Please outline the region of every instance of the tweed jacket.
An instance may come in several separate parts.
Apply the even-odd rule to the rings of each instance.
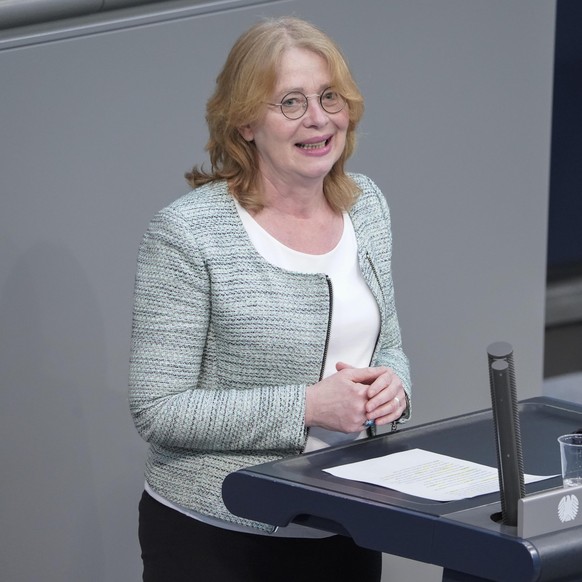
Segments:
[[[233,516],[222,503],[221,484],[228,472],[302,452],[308,435],[304,423],[306,387],[320,380],[325,361],[333,298],[333,286],[326,275],[286,271],[267,262],[251,244],[225,182],[219,181],[194,189],[158,213],[151,222],[139,249],[135,287],[130,374],[130,409],[138,432],[149,444],[145,478],[152,488],[167,499],[206,515],[268,531],[273,527]],[[371,365],[389,365],[401,378],[410,401],[410,378],[407,358],[402,350],[400,330],[395,309],[391,269],[391,237],[389,209],[384,197],[375,184],[363,175],[351,174],[363,193],[349,213],[355,229],[361,271],[379,306],[381,326]]]

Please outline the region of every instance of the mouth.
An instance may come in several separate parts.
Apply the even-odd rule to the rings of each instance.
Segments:
[[[295,147],[306,150],[313,150],[322,149],[328,146],[331,140],[331,137],[317,142],[305,143],[297,143]]]

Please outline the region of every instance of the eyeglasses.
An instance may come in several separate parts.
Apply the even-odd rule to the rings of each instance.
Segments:
[[[306,112],[308,108],[308,99],[317,97],[323,110],[330,114],[338,113],[346,106],[346,101],[333,87],[328,87],[320,94],[306,95],[298,91],[291,92],[285,95],[280,103],[266,103],[272,106],[278,106],[285,117],[289,119],[294,120],[301,118]]]

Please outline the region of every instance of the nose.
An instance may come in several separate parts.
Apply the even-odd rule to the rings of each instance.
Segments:
[[[308,125],[313,125],[319,127],[326,124],[329,118],[329,114],[325,111],[321,105],[319,98],[316,95],[308,99],[308,105],[307,110],[303,116],[304,122]]]

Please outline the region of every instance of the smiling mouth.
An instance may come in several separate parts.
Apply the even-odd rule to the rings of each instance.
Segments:
[[[303,143],[296,144],[296,146],[302,149],[311,150],[321,149],[325,147],[330,143],[331,139],[332,138],[330,138],[326,139],[319,142],[306,144],[301,144]]]

